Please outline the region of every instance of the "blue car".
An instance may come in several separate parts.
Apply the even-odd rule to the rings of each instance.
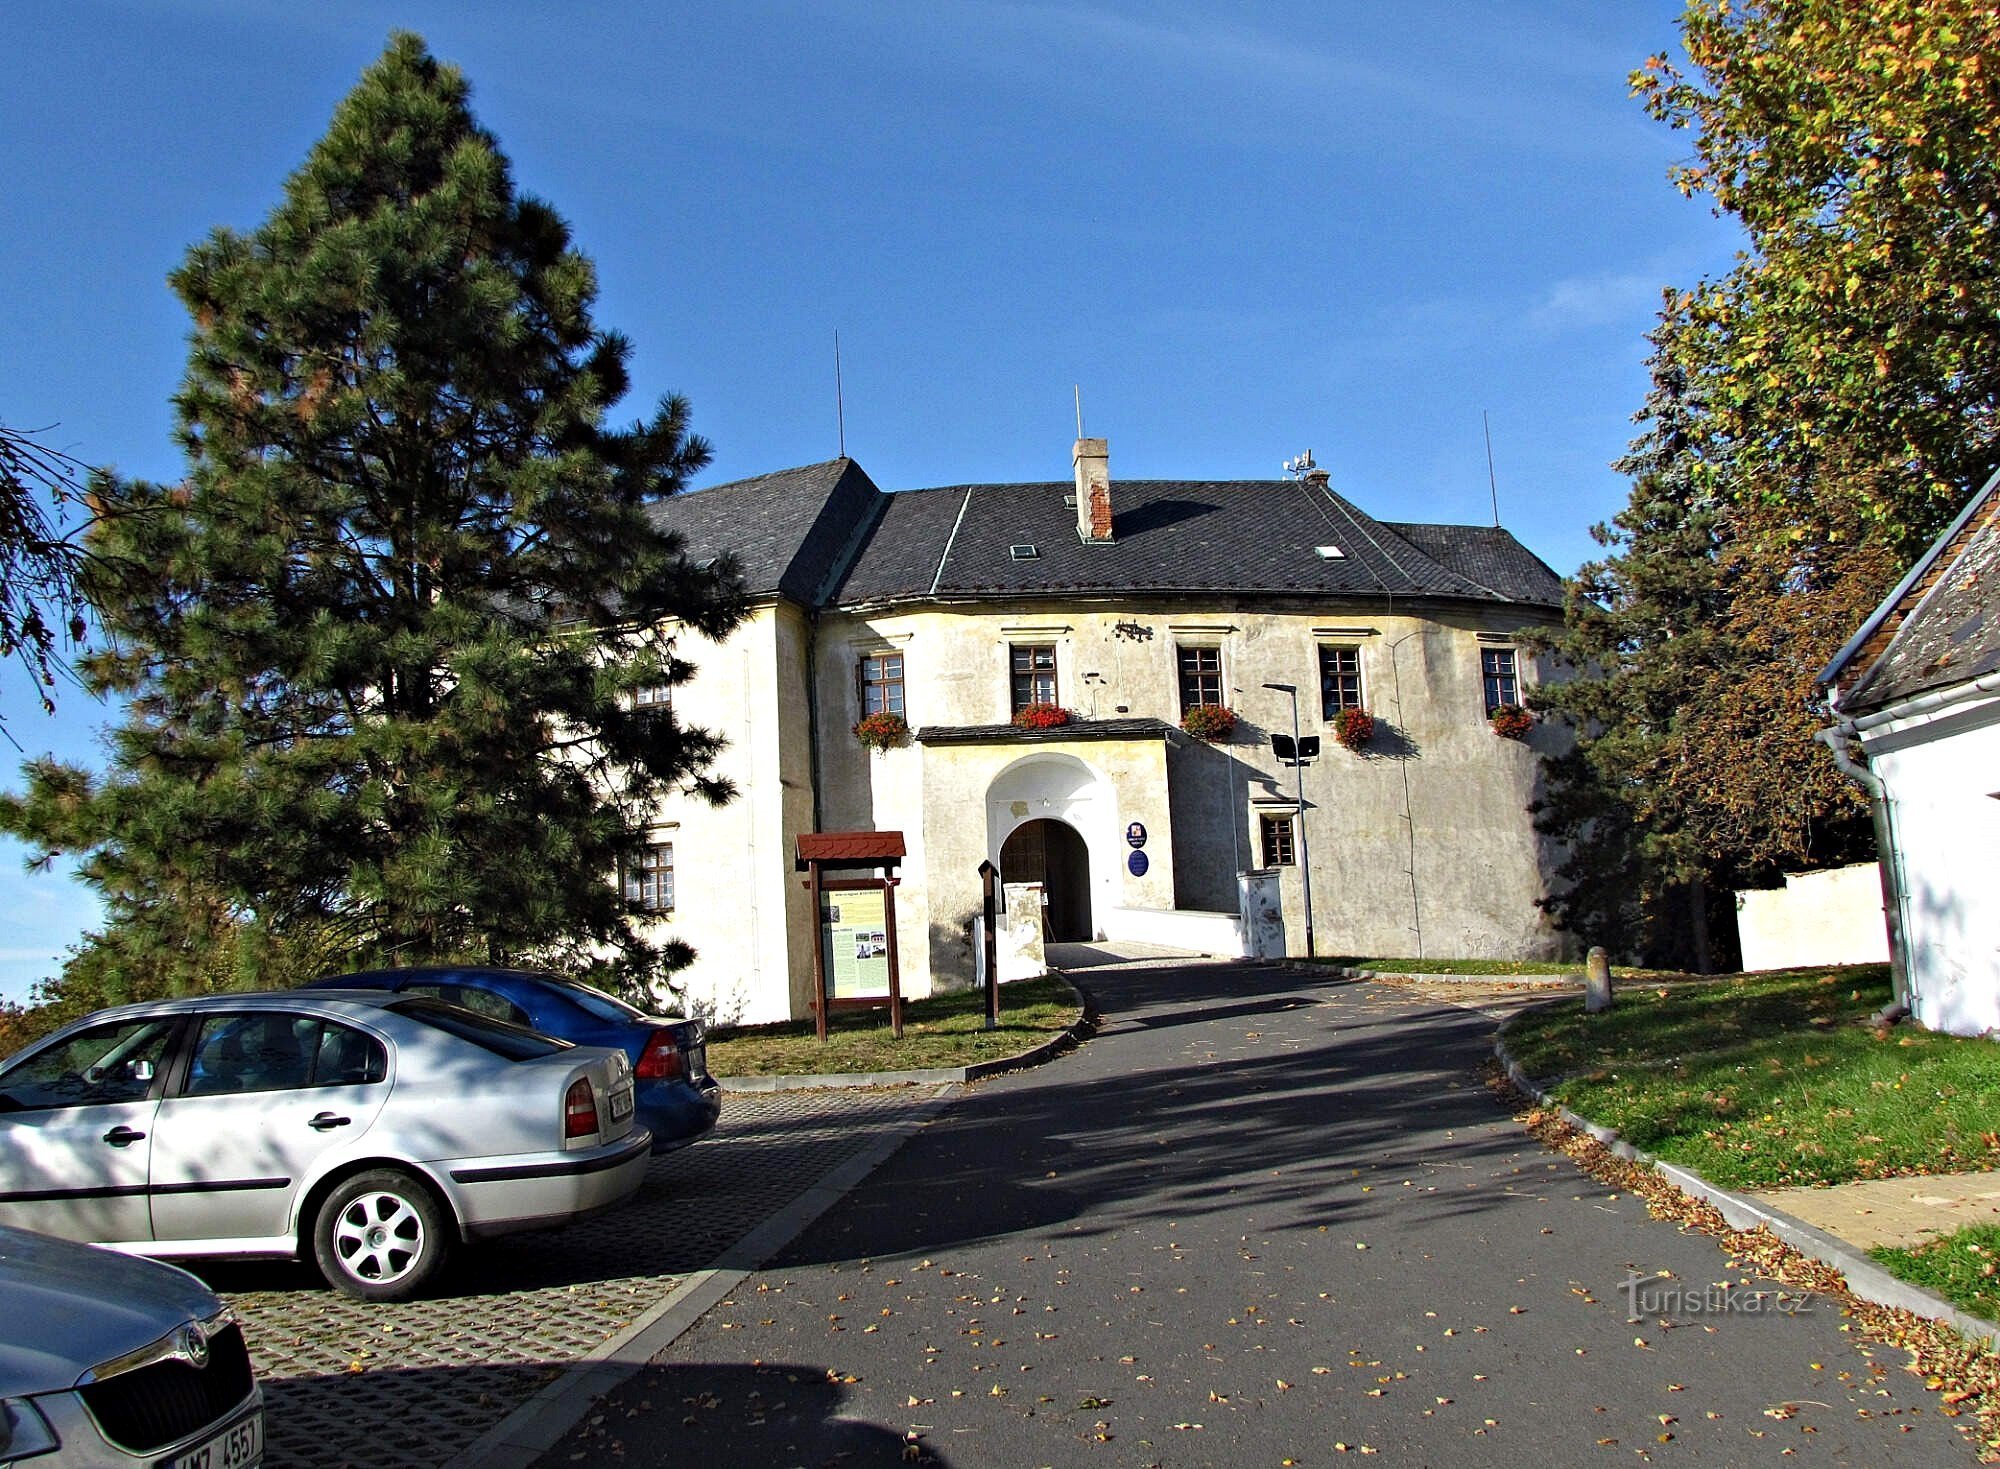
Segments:
[[[377,989],[433,998],[511,1022],[578,1045],[622,1048],[631,1060],[636,1088],[637,1123],[652,1131],[654,1154],[672,1151],[696,1140],[714,1127],[720,1112],[720,1087],[706,1068],[706,1031],[703,1021],[653,1016],[593,987],[549,973],[469,966],[438,966],[378,970],[318,979],[306,988]]]

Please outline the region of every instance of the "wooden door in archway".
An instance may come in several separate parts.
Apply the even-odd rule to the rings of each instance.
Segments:
[[[1045,938],[1051,942],[1087,942],[1095,937],[1090,903],[1088,850],[1080,834],[1066,823],[1052,819],[1037,819],[1018,827],[1004,843],[999,860],[1003,883],[1041,882],[1047,899],[1044,915]]]

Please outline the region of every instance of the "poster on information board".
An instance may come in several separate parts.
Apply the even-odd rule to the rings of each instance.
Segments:
[[[888,938],[884,894],[880,889],[831,891],[822,896],[822,942],[828,965],[828,991],[832,999],[887,999],[891,993]]]

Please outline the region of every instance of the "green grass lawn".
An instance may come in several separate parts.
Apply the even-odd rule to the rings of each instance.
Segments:
[[[826,1042],[818,1041],[812,1020],[711,1031],[708,1049],[709,1069],[723,1080],[736,1076],[862,1073],[962,1066],[1011,1056],[1052,1040],[1080,1020],[1081,1006],[1075,990],[1058,976],[1009,983],[1001,987],[999,1026],[993,1031],[984,1030],[984,994],[977,990],[952,993],[905,1004],[903,1040],[892,1037],[888,1009],[835,1011]]]
[[[1871,1256],[1898,1277],[1942,1295],[1963,1310],[1990,1321],[2000,1321],[2000,1225],[1984,1225],[1965,1228],[1947,1236],[1912,1247],[1878,1247],[1869,1251]]]
[[[2000,1046],[1983,1039],[1936,1035],[1906,1023],[1879,1037],[1862,1022],[1891,998],[1885,965],[1775,972],[1668,986],[1625,985],[1607,1014],[1587,1016],[1580,998],[1558,1001],[1518,1017],[1507,1031],[1508,1046],[1527,1073],[1572,1110],[1620,1132],[1635,1147],[1684,1165],[1727,1187],[1778,1187],[2000,1166]]]

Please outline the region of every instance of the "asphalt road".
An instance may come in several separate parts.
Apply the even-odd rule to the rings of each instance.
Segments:
[[[1482,1082],[1492,1020],[1403,990],[1269,969],[1207,965],[1091,972],[1083,978],[1106,1015],[1098,1036],[1057,1063],[975,1087],[580,1425],[542,1463],[803,1466],[1325,1466],[1373,1456],[1396,1466],[1803,1463],[1970,1465],[1974,1452],[1896,1351],[1864,1343],[1832,1302],[1752,1279],[1708,1237],[1661,1221],[1529,1140]],[[1714,1310],[1724,1282],[1737,1310]],[[1633,1322],[1632,1278],[1645,1282]]]

